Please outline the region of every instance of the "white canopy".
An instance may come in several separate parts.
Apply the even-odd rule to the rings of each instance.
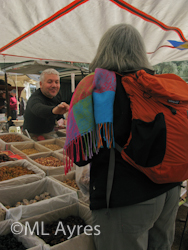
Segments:
[[[182,46],[187,46],[186,39],[188,39],[188,0],[129,0],[125,1],[121,0],[46,0],[0,0],[0,62],[19,62],[29,60],[45,60],[79,62],[90,63],[95,55],[98,44],[101,37],[106,30],[114,24],[123,23],[128,23],[134,25],[139,31],[144,38],[149,59],[152,65],[167,61],[173,61],[188,60],[188,49],[181,50],[175,47],[185,42]],[[172,40],[180,43],[174,45],[168,40]]]

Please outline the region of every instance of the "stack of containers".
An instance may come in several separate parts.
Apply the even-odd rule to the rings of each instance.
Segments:
[[[26,248],[34,250],[67,249],[73,250],[80,246],[82,250],[90,249],[91,250],[95,250],[95,248],[91,231],[91,212],[88,205],[80,202],[82,195],[81,191],[76,190],[68,185],[62,183],[58,178],[63,180],[69,178],[75,179],[75,174],[76,164],[70,173],[65,177],[64,172],[65,156],[63,153],[63,148],[66,137],[56,138],[47,138],[45,141],[37,142],[19,134],[22,138],[22,142],[5,142],[1,139],[1,135],[5,135],[4,133],[0,135],[0,146],[1,150],[9,150],[15,155],[20,155],[21,160],[14,159],[12,161],[0,163],[0,168],[5,165],[8,167],[20,165],[36,173],[32,174],[29,174],[13,178],[9,180],[0,181],[0,207],[5,213],[5,220],[0,222],[0,237],[5,234],[12,232],[12,224],[19,222],[19,225],[22,229],[22,233],[18,235],[14,233],[13,236],[23,243]],[[54,244],[49,244],[37,234],[36,228],[33,228],[32,236],[31,233],[24,234],[24,229],[28,227],[28,222],[31,229],[37,223],[44,222],[44,227],[49,223],[53,223],[54,220],[64,219],[68,216],[79,217],[84,220],[85,224],[83,233],[79,234],[73,238]],[[46,166],[36,162],[35,160],[39,158],[44,158],[52,156],[64,163],[60,166]],[[27,154],[29,150],[31,154]],[[41,226],[39,230],[43,230]]]

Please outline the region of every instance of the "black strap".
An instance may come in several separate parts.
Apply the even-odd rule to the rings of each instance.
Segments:
[[[116,142],[115,144],[115,149],[111,148],[110,151],[109,165],[108,169],[107,182],[106,199],[107,205],[107,210],[109,207],[110,197],[112,189],[114,175],[115,165],[115,151],[116,148],[117,150],[117,151],[121,153],[122,149],[122,147],[120,147]]]
[[[113,182],[114,173],[115,165],[115,149],[113,148],[111,148],[110,151],[109,165],[108,169],[107,182],[106,199],[107,203],[107,210],[109,207],[110,198]]]
[[[118,145],[120,144],[115,143],[115,147],[118,152],[121,153],[121,152],[123,148],[120,146]]]

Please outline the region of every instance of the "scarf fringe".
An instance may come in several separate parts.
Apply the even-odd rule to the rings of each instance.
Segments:
[[[106,143],[107,148],[115,147],[115,143],[113,131],[113,123],[107,123],[101,124],[97,124],[96,129],[96,131],[90,131],[87,133],[78,136],[73,140],[65,147],[66,153],[67,158],[66,156],[65,174],[67,174],[70,169],[71,171],[71,167],[73,167],[73,163],[74,161],[78,162],[81,160],[87,161],[88,159],[92,159],[92,158],[94,154],[98,154],[100,148],[103,148],[103,141],[104,140]],[[76,153],[74,156],[74,149],[75,148]],[[81,155],[82,159],[79,159]],[[102,133],[103,135],[103,140],[102,139]]]

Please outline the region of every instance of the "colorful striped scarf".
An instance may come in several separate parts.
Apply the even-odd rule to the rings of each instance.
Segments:
[[[114,147],[113,122],[113,106],[115,97],[116,85],[116,76],[114,72],[103,69],[97,68],[94,73],[92,73],[81,80],[76,89],[71,100],[68,116],[67,125],[65,146],[64,147],[69,160],[66,160],[65,173],[69,171],[75,160],[78,162],[81,160],[80,157],[81,156],[83,160],[91,159],[94,153],[98,153],[99,149],[103,147],[102,134],[107,147],[109,148]]]

